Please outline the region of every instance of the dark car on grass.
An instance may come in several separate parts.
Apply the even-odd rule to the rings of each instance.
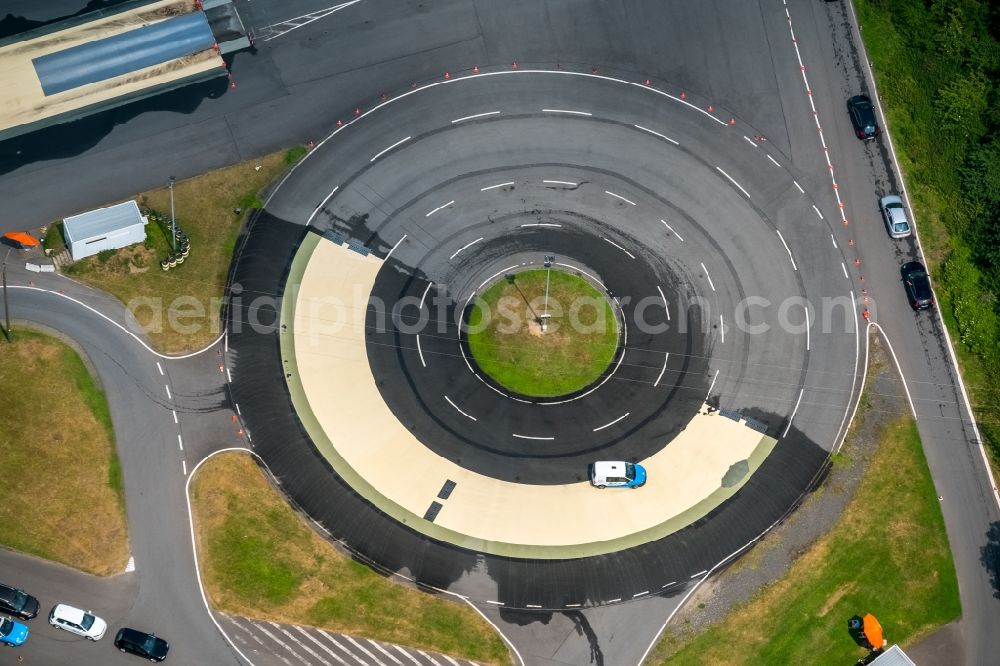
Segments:
[[[916,311],[930,309],[935,303],[928,275],[924,266],[919,261],[905,263],[901,268],[902,279],[911,307]]]
[[[126,627],[119,630],[115,637],[114,644],[121,652],[125,652],[149,659],[152,662],[161,662],[165,660],[169,649],[169,642],[153,634]]]
[[[5,585],[0,582],[0,612],[9,614],[25,620],[30,620],[37,616],[39,608],[39,603],[36,598],[22,590]]]
[[[858,138],[864,140],[871,139],[879,136],[881,131],[878,125],[874,106],[869,98],[863,95],[858,95],[850,98],[847,102],[847,106],[854,130]]]

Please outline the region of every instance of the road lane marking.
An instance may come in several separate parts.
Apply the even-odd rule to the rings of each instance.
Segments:
[[[168,397],[168,399],[172,400],[172,397],[169,385],[165,385],[166,393]]]
[[[804,190],[799,183],[795,180],[793,180],[793,183],[800,192],[802,194],[804,194]]]
[[[661,223],[672,233],[677,236],[677,237],[682,243],[684,240],[665,220],[661,219]]]
[[[602,237],[602,239],[627,254],[633,260],[637,257],[630,252],[622,246],[607,238]]]
[[[182,459],[182,471],[184,476],[187,476],[186,460]]]
[[[548,113],[558,113],[574,115],[585,116],[589,117],[592,116],[592,113],[581,111],[561,109],[542,109],[543,112]]]
[[[305,651],[318,660],[326,666],[331,666],[333,665],[316,652],[310,647],[294,636],[287,630],[273,622],[270,623],[279,631]]]
[[[724,344],[725,340],[725,331],[724,326],[723,315],[719,314],[720,323],[719,327],[721,336],[721,343]]]
[[[700,264],[703,270],[711,288],[713,292],[716,291],[714,284],[706,267],[702,261]]]
[[[830,236],[832,244],[834,248],[835,249],[839,248],[838,247],[837,243],[833,234],[831,232]]]
[[[425,218],[429,217],[433,215],[443,209],[454,204],[456,200],[452,200],[447,203],[432,210],[425,215]]]
[[[812,207],[818,216],[821,220],[825,219],[822,214],[818,207],[814,204],[813,203]]]
[[[164,374],[164,372],[160,362],[158,361],[157,360],[156,365],[161,376],[165,375]]]
[[[425,300],[429,291],[434,283],[430,281],[424,291],[420,301],[420,310],[423,310],[424,306]]]
[[[780,168],[782,166],[769,154],[767,154],[767,158],[776,166]]]
[[[422,351],[420,340],[420,335],[416,333],[416,342],[418,354],[423,368],[427,368],[426,363]]]
[[[178,419],[176,410],[171,410],[172,412],[174,423],[176,424],[178,423]]]
[[[472,115],[456,119],[451,121],[451,124],[454,124],[474,119],[498,115],[502,112],[498,111],[491,111]]]
[[[293,625],[297,631],[317,645],[321,649],[341,664],[346,666],[349,664],[330,648],[321,642],[311,634],[299,626]]]
[[[785,437],[788,433],[792,424],[792,422],[796,414],[803,396],[804,389],[800,389],[800,392],[797,399],[792,412],[785,429],[782,434],[782,437]]]
[[[514,433],[511,435],[516,438],[531,440],[547,441],[551,441],[555,439],[554,437],[538,436],[531,436]]]
[[[395,649],[406,657],[414,664],[417,666],[421,666],[420,662],[399,645],[392,645]]]
[[[542,180],[543,184],[548,184],[563,185],[571,187],[577,187],[579,183],[569,181],[553,180]]]
[[[623,415],[606,424],[593,429],[593,432],[597,432],[601,430],[605,429],[621,421],[630,415],[630,412],[628,412]]]
[[[378,153],[370,159],[370,163],[372,163],[386,153],[390,151],[404,143],[412,138],[410,135],[399,141],[384,149]]]
[[[476,422],[478,419],[464,411],[460,408],[451,400],[449,396],[444,395],[445,400],[457,411],[464,416]]]
[[[778,235],[788,254],[792,264],[793,270],[797,271],[797,267],[794,260],[792,253],[789,247],[780,231],[781,230],[776,230]]]
[[[757,143],[745,135],[743,135],[743,138],[751,145],[755,148],[758,148]]]
[[[513,182],[507,182],[489,186],[481,188],[480,191],[483,192],[503,187],[510,186],[514,185],[516,183],[512,181]]]
[[[720,167],[716,166],[717,171],[718,171],[724,176],[735,186],[749,199],[751,198],[748,192],[734,179]]]
[[[461,252],[484,239],[484,237],[480,237],[473,241],[460,248],[448,258],[450,259],[454,259]]]
[[[633,126],[640,130],[647,132],[665,140],[675,145],[679,145],[679,142],[665,135],[640,125],[637,124]]]
[[[561,228],[562,226],[561,224],[553,223],[527,223],[519,225],[521,228],[532,227],[548,227]]]
[[[657,289],[661,297],[665,309],[666,317],[668,322],[671,320],[669,310],[668,303],[664,293],[661,287],[657,284]]]
[[[662,369],[653,385],[655,389],[658,386],[666,370],[668,362],[669,356],[669,352],[665,353],[665,357]]]
[[[388,260],[393,253],[399,246],[407,236],[405,233],[396,243],[390,250],[386,255],[385,260]]]
[[[402,666],[402,662],[398,660],[398,659],[379,644],[371,639],[366,639],[370,644],[380,651],[387,657],[395,663]]]
[[[845,262],[841,262],[842,269],[844,274],[845,278],[850,279],[849,276],[848,272],[844,263]]]
[[[706,402],[711,395],[712,390],[713,390],[717,379],[719,375],[719,370],[716,370],[714,375],[706,397]]]
[[[180,452],[184,450],[182,436],[181,434],[178,434],[177,437]]]
[[[805,319],[806,347],[806,351],[810,351],[811,347],[809,310],[807,306],[804,307]]]
[[[610,191],[606,190],[605,189],[605,193],[611,196],[621,200],[633,206],[636,206],[636,203],[620,195]]]
[[[333,188],[332,190],[322,201],[314,210],[307,220],[307,226],[311,225],[311,222],[315,216],[327,203],[339,189],[339,185]]]

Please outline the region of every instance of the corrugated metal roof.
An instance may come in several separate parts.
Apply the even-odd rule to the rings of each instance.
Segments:
[[[914,662],[908,657],[898,645],[894,645],[884,652],[875,659],[869,663],[869,666],[916,666]]]
[[[93,210],[77,215],[65,218],[64,223],[65,235],[70,242],[83,240],[106,235],[116,230],[123,229],[138,224],[143,224],[143,220],[135,200],[112,206]]]
[[[212,48],[215,40],[205,14],[201,11],[168,19],[126,32],[47,54],[34,59],[33,64],[45,95],[51,95],[91,83],[107,80],[134,71],[180,58]]]

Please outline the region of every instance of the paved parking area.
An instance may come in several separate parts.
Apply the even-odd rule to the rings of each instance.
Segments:
[[[217,612],[216,616],[226,633],[256,666],[338,666],[354,665],[375,666],[475,666],[474,662],[412,648],[329,632],[321,629],[234,617]]]

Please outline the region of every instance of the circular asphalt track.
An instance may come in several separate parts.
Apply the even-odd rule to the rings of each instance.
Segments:
[[[413,88],[352,119],[323,141],[280,183],[242,241],[230,278],[229,337],[233,396],[258,452],[292,501],[361,559],[425,585],[510,608],[553,609],[613,603],[675,590],[724,561],[786,515],[818,479],[846,421],[852,376],[835,370],[857,351],[857,315],[839,247],[787,161],[723,112],[642,84],[603,76],[561,71],[519,70],[476,74]],[[402,525],[362,497],[318,452],[292,406],[279,340],[279,304],[297,249],[311,232],[384,258],[367,305],[365,340],[369,365],[384,402],[427,449],[481,475],[522,484],[566,484],[585,480],[586,464],[598,459],[642,460],[657,452],[707,406],[753,420],[779,443],[737,494],[703,517],[665,537],[611,553],[570,559],[502,557],[433,538],[419,529],[420,516]],[[618,356],[598,383],[562,399],[530,400],[508,394],[480,375],[468,360],[457,323],[477,292],[506,271],[541,264],[545,254],[608,289],[626,326]],[[793,421],[805,388],[812,383],[830,389],[824,418],[800,425]],[[566,520],[614,520],[614,516],[567,516]]]

